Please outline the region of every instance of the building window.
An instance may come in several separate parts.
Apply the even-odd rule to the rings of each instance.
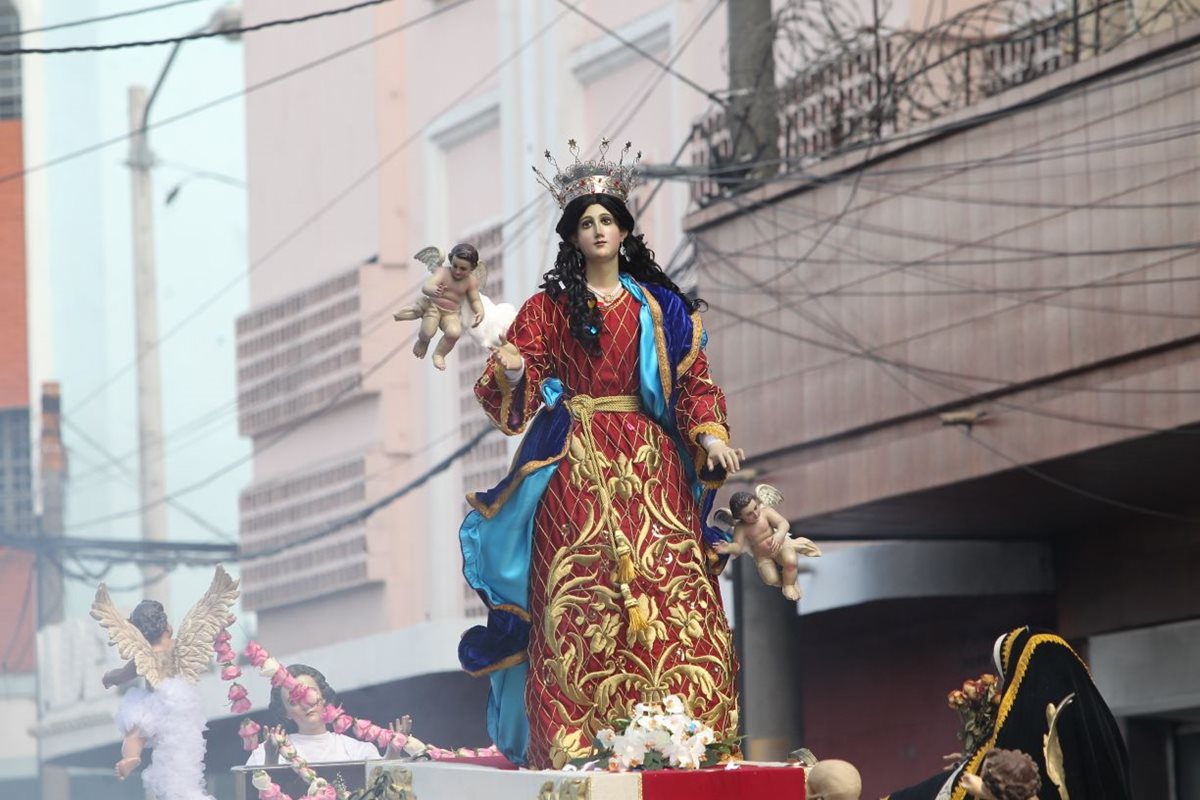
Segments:
[[[22,112],[21,103],[22,99],[20,61],[20,55],[0,56],[0,120],[20,119]],[[20,48],[20,16],[10,0],[0,0],[0,45],[5,49]]]

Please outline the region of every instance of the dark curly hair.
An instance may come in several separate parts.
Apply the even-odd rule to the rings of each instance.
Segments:
[[[690,311],[702,310],[707,307],[704,301],[687,297],[657,264],[654,252],[646,245],[643,234],[634,234],[635,220],[625,204],[614,196],[603,194],[588,194],[574,199],[566,206],[556,227],[561,240],[553,268],[544,274],[541,287],[552,300],[565,297],[571,335],[591,354],[600,354],[599,340],[603,325],[602,315],[587,284],[583,253],[572,240],[576,235],[579,220],[590,205],[599,204],[612,213],[621,229],[627,233],[622,243],[624,252],[619,258],[619,270],[643,284],[663,286],[676,294]]]
[[[993,749],[987,753],[980,771],[980,777],[985,787],[999,800],[1028,800],[1037,796],[1041,789],[1041,778],[1037,765],[1029,755],[1019,750]]]
[[[731,495],[729,502],[729,510],[734,519],[740,521],[742,511],[752,502],[757,501],[757,497],[749,492],[743,491],[739,491]]]
[[[336,692],[330,686],[321,672],[313,667],[303,664],[294,664],[287,667],[292,677],[308,676],[313,679],[322,696],[324,704],[340,705]],[[282,687],[272,687],[270,697],[269,710],[285,727],[289,733],[295,733],[296,725],[288,716]]]
[[[459,243],[452,248],[447,258],[448,263],[452,263],[455,258],[460,258],[471,264],[473,268],[478,266],[479,262],[479,254],[477,248],[468,243]]]
[[[169,627],[169,622],[163,606],[159,601],[151,600],[142,600],[134,609],[128,619],[143,635],[151,645],[157,644]]]

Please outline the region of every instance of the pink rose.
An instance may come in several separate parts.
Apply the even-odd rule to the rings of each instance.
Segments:
[[[298,684],[299,686],[297,679],[289,673],[284,679],[280,687],[285,691],[290,692],[295,689]]]
[[[260,800],[281,800],[285,797],[279,785],[272,782],[266,789],[260,790],[259,795]]]
[[[307,694],[308,687],[302,684],[297,684],[288,694],[290,702],[294,705],[302,705]]]
[[[375,738],[374,743],[379,747],[386,749],[392,741],[393,735],[392,731],[385,729],[381,729],[379,735]]]
[[[236,655],[232,649],[225,646],[223,649],[216,649],[216,657],[218,662],[224,664],[233,664],[236,660]]]
[[[261,667],[268,657],[267,651],[260,646],[257,642],[251,641],[247,645],[244,651],[247,658],[255,668]]]
[[[214,638],[214,643],[223,643],[231,641],[231,635],[228,630],[222,629]]]
[[[365,741],[374,741],[378,739],[380,734],[385,730],[374,724],[370,724],[367,728],[362,738]]]
[[[354,722],[353,718],[346,714],[341,714],[333,723],[333,729],[335,733],[343,734],[353,726]]]
[[[230,687],[227,695],[229,700],[233,701],[247,698],[248,693],[245,687],[238,683],[233,683]]]
[[[344,713],[342,708],[334,706],[331,704],[326,704],[323,709],[321,715],[321,719],[326,725],[331,723]]]
[[[252,703],[247,699],[244,698],[233,701],[230,707],[231,713],[235,714],[239,714],[247,712],[252,708]]]
[[[316,688],[310,687],[305,687],[305,691],[302,700],[303,705],[306,707],[311,707],[316,705],[320,700],[320,693]]]
[[[251,718],[242,719],[239,729],[238,735],[244,737],[257,737],[261,730],[261,725]]]
[[[270,680],[272,687],[277,687],[281,686],[286,678],[289,674],[284,666],[279,666],[271,676]],[[292,702],[298,702],[294,698]]]
[[[232,680],[241,676],[242,673],[240,668],[235,665],[231,665],[224,668],[221,673],[221,678],[224,680]]]
[[[401,732],[394,732],[391,738],[392,742],[391,746],[395,749],[402,749],[408,741],[407,735]]]
[[[338,800],[336,789],[331,785],[327,785],[322,788],[320,792],[313,797],[317,800]]]
[[[371,727],[372,723],[368,720],[359,718],[355,720],[353,724],[353,735],[360,740],[367,738],[367,730]]]

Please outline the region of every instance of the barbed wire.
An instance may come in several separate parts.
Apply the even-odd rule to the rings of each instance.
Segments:
[[[1200,16],[1196,0],[1165,0],[1160,4],[1135,7],[1122,0],[1099,0],[1086,6],[1055,0],[1048,5],[1038,0],[991,0],[934,23],[929,16],[934,5],[929,3],[924,24],[912,29],[890,26],[891,9],[885,5],[871,12],[833,0],[788,0],[779,7],[772,22],[779,76],[774,89],[762,99],[777,108],[780,128],[779,146],[780,170],[794,170],[871,143],[890,141],[919,130],[923,136],[932,121],[1071,65],[1104,54],[1134,38],[1166,31],[1180,22]],[[750,188],[743,176],[763,176],[763,169],[740,163],[731,142],[737,123],[720,110],[695,126],[692,159],[712,170],[727,169],[729,181],[695,186],[694,197],[703,204],[725,192]]]

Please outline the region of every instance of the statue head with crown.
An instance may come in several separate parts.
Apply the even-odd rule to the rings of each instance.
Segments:
[[[677,296],[691,313],[703,307],[702,302],[686,296],[656,262],[654,254],[641,233],[635,233],[636,222],[628,204],[630,194],[640,181],[638,165],[642,155],[640,151],[631,156],[632,144],[627,141],[617,158],[609,158],[610,141],[606,138],[600,140],[596,159],[583,159],[576,139],[567,142],[572,161],[563,167],[547,149],[544,156],[554,171],[549,176],[534,166],[537,179],[549,192],[562,211],[555,229],[561,240],[553,268],[545,273],[541,287],[554,299],[565,298],[571,335],[590,352],[598,352],[603,323],[603,308],[621,296],[620,276],[626,276],[641,284],[663,287]],[[598,240],[603,245],[598,249],[593,246]],[[605,227],[612,235],[600,232]]]
[[[610,161],[607,157],[611,142],[604,137],[599,144],[599,157],[594,160],[581,160],[579,147],[575,139],[568,140],[568,147],[573,157],[573,163],[563,169],[547,148],[544,154],[545,158],[555,169],[555,175],[548,177],[534,166],[533,170],[539,181],[553,196],[561,209],[565,209],[572,201],[587,195],[608,195],[618,199],[625,204],[631,191],[640,182],[637,167],[642,155],[640,151],[626,163],[632,143],[626,142],[617,161]]]

